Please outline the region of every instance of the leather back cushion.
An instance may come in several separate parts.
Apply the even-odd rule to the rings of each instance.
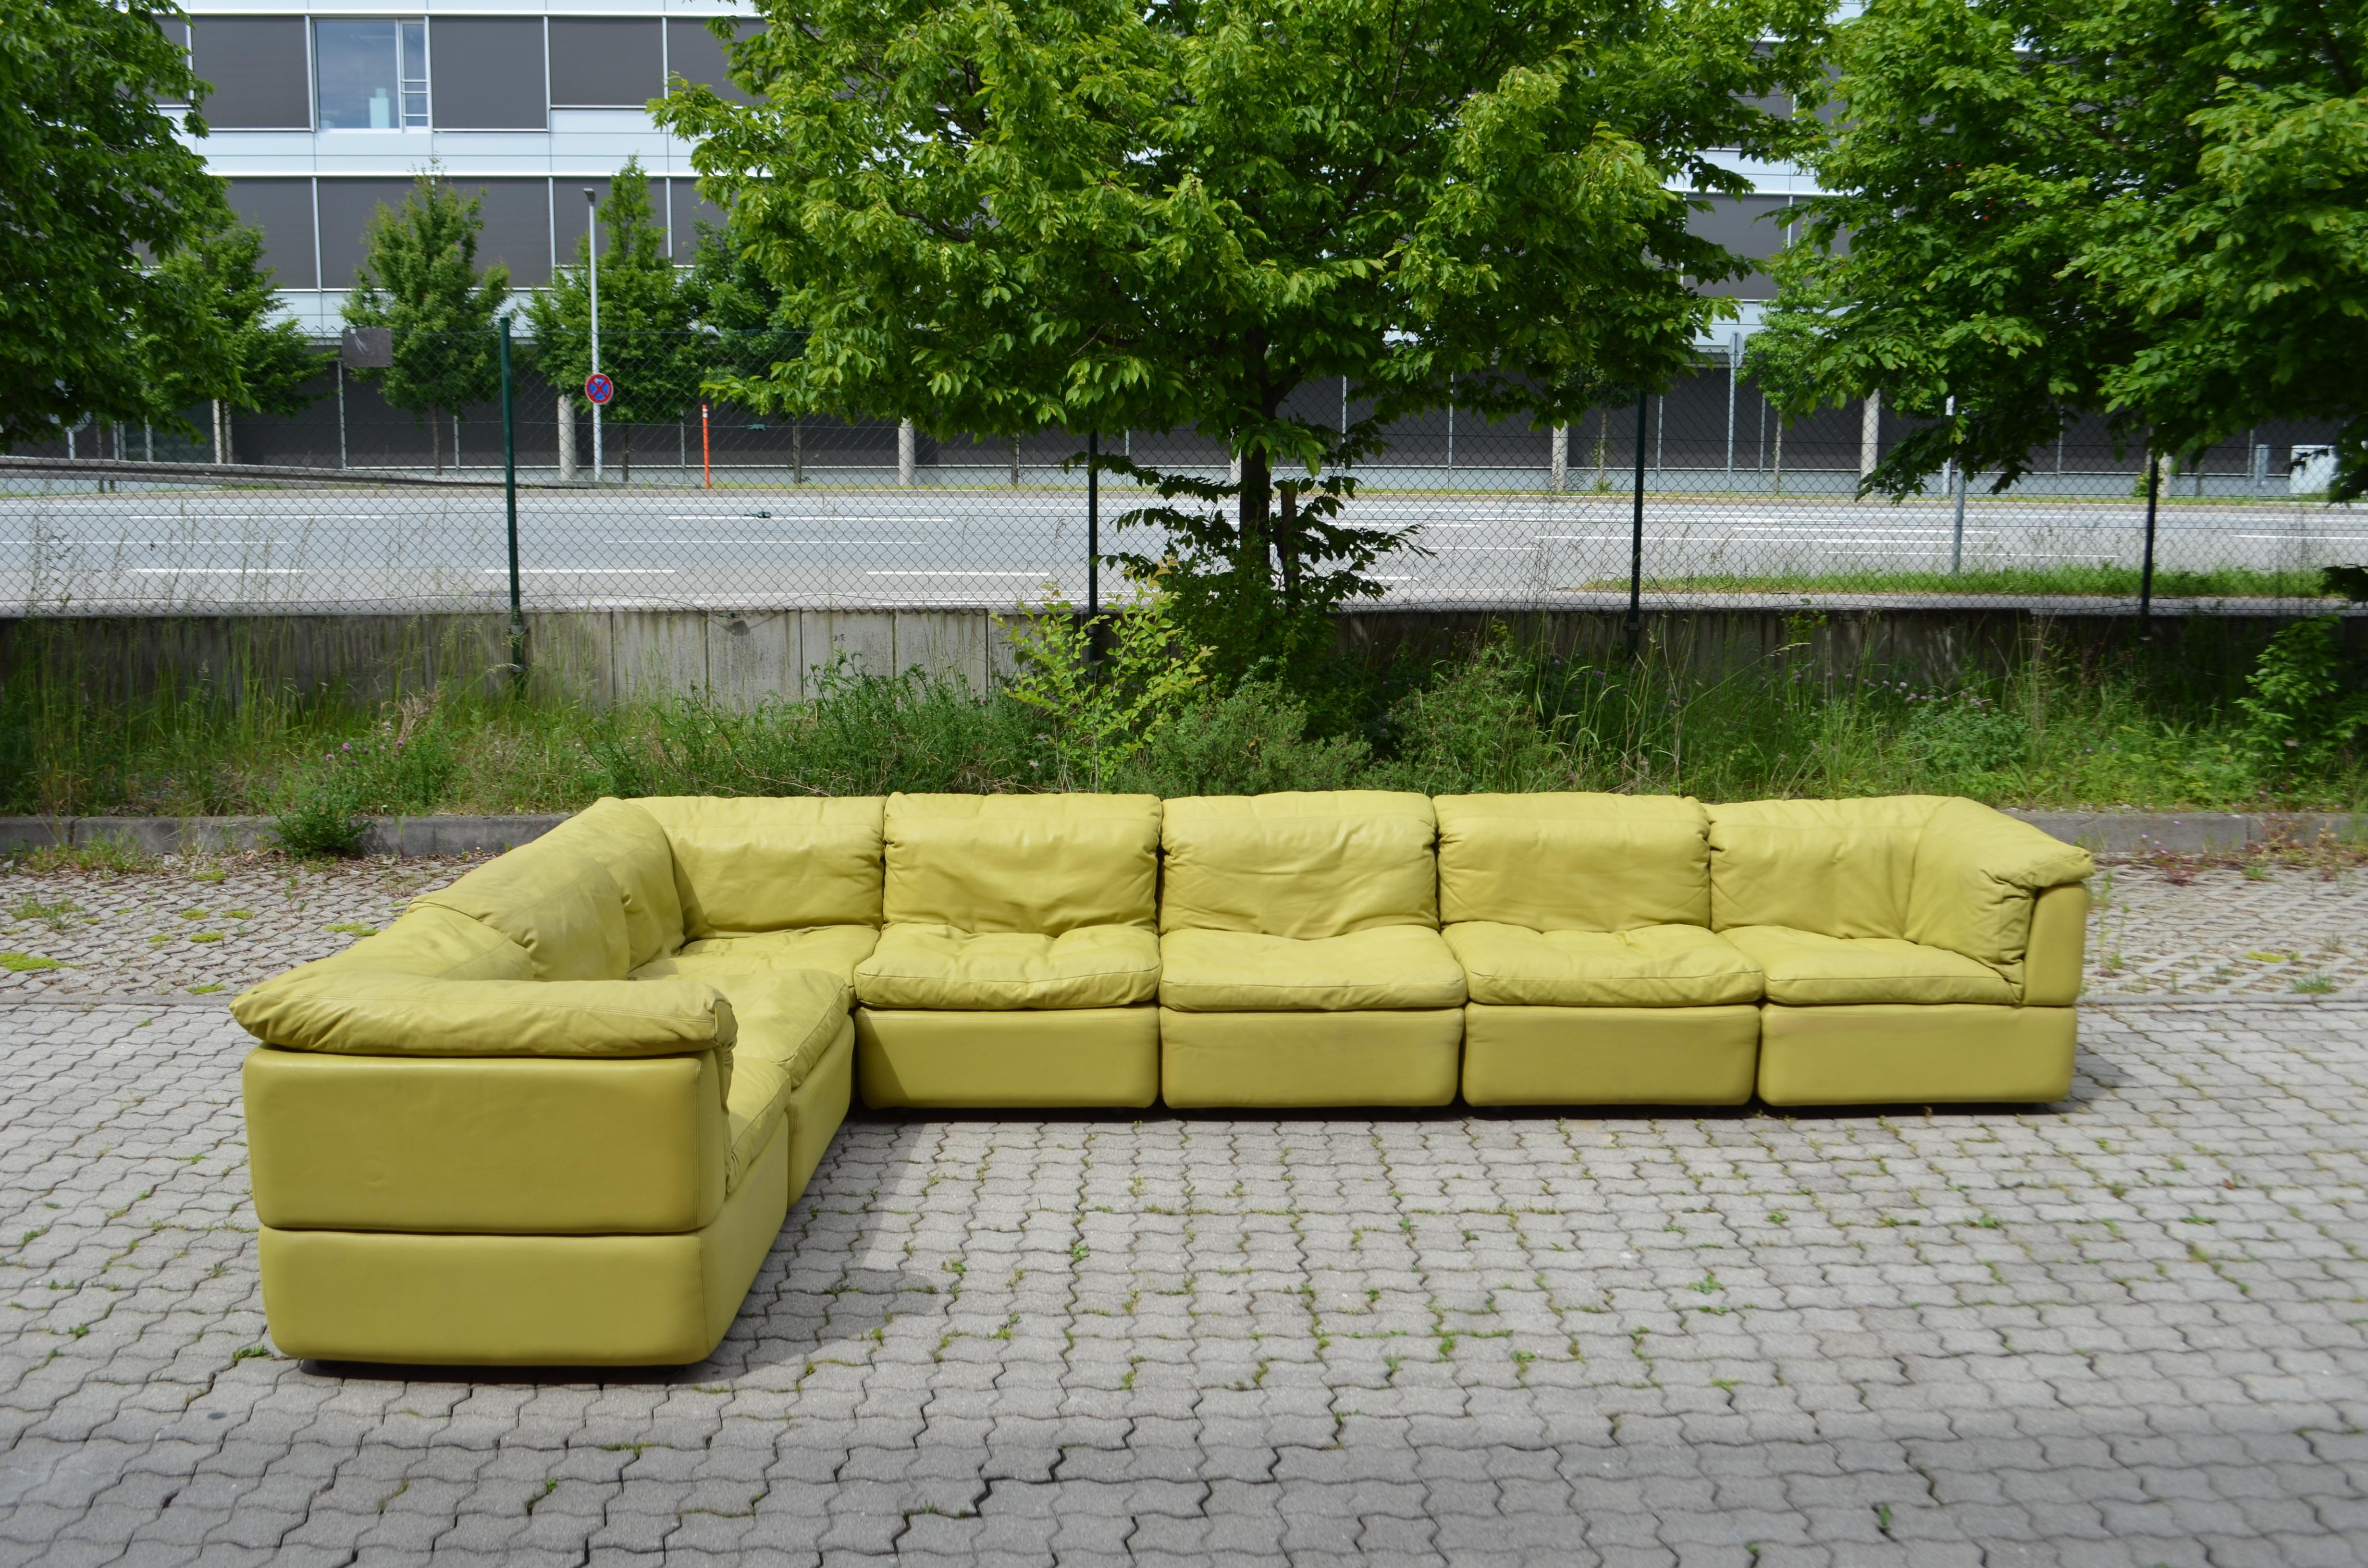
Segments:
[[[1434,800],[1439,824],[1440,917],[1443,923],[1486,921],[1547,930],[1620,931],[1666,924],[1707,926],[1710,921],[1710,861],[1707,812],[1691,798],[1577,793],[1447,795]]]
[[[989,795],[896,794],[889,798],[884,812],[885,921],[951,926],[963,931],[1056,935],[1087,925],[1151,925],[1156,915],[1161,803],[1155,796],[1088,794]]]
[[[882,917],[882,799],[877,797],[726,799],[658,796],[632,802],[657,821],[671,843],[686,938],[827,925],[880,925]]]
[[[1898,796],[1843,801],[1772,801],[1710,806],[1711,921],[1713,930],[1752,926],[1776,926],[1841,937],[1907,937],[1910,891],[1919,838],[1943,797]]]
[[[1436,819],[1429,798],[1407,792],[1347,790],[1178,799],[1166,803],[1162,838],[1166,855],[1159,919],[1160,930],[1209,929],[1253,932],[1296,938],[1328,937],[1390,926],[1438,926]]]

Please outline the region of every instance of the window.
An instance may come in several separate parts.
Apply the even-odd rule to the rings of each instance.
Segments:
[[[315,22],[315,60],[319,128],[325,130],[372,130],[425,129],[429,123],[426,22],[422,19],[372,19]]]

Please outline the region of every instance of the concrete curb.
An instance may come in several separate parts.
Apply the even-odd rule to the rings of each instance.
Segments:
[[[248,816],[223,817],[89,817],[68,819],[0,816],[0,854],[60,846],[88,846],[105,842],[130,843],[152,854],[232,852],[276,847],[271,819]],[[361,837],[359,854],[404,858],[433,857],[503,851],[532,840],[566,819],[566,813],[505,816],[374,817]]]
[[[2352,840],[2362,828],[2351,813],[2086,812],[2010,810],[2007,813],[2066,841],[2105,854],[2191,854],[2240,850],[2253,845],[2307,845],[2328,840]]]
[[[2349,813],[2086,812],[2012,810],[2007,812],[2063,840],[2108,855],[2226,853],[2259,845],[2305,845],[2329,840],[2352,840],[2367,827]],[[176,818],[99,817],[73,818],[0,817],[0,854],[56,846],[127,840],[154,854],[244,850],[274,846],[270,819],[250,816]],[[566,819],[566,813],[500,816],[374,817],[360,844],[361,854],[409,858],[499,852],[529,841]]]

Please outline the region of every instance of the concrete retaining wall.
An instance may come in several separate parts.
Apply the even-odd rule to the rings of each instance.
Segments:
[[[0,619],[0,672],[42,669],[86,700],[120,703],[174,690],[335,692],[368,703],[461,680],[497,692],[510,680],[507,623],[499,614],[336,615]],[[538,695],[600,707],[700,688],[732,705],[811,698],[834,662],[884,675],[916,667],[984,687],[1011,668],[1005,627],[988,610],[872,609],[844,610],[613,609],[541,613],[528,617],[529,677]],[[1658,659],[1700,672],[1728,673],[1785,652],[1827,673],[1876,667],[1930,680],[1976,668],[1999,668],[2042,635],[2057,648],[2100,649],[2127,643],[2136,633],[2131,618],[1960,606],[1838,609],[1773,605],[1666,610],[1646,617],[1645,639]],[[1500,629],[1581,661],[1610,662],[1625,656],[1624,609],[1592,608],[1516,611],[1367,610],[1340,617],[1341,646],[1378,658],[1437,657]],[[2286,617],[2191,616],[2157,621],[2154,638],[2199,670],[2241,670]],[[2346,619],[2345,635],[2368,642],[2368,620]]]

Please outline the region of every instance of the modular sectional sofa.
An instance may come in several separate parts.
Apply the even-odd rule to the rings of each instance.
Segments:
[[[716,1346],[858,1090],[871,1108],[1285,1108],[1446,1105],[1815,1104],[2055,1100],[2070,1085],[2089,858],[1975,802],[1928,797],[1706,806],[1693,800],[1573,794],[1441,796],[1353,791],[1181,800],[1091,795],[603,801],[546,835],[417,899],[388,930],[242,994],[233,1012],[259,1042],[243,1075],[268,1321],[282,1351],[301,1358],[412,1363],[631,1365],[696,1362]]]

